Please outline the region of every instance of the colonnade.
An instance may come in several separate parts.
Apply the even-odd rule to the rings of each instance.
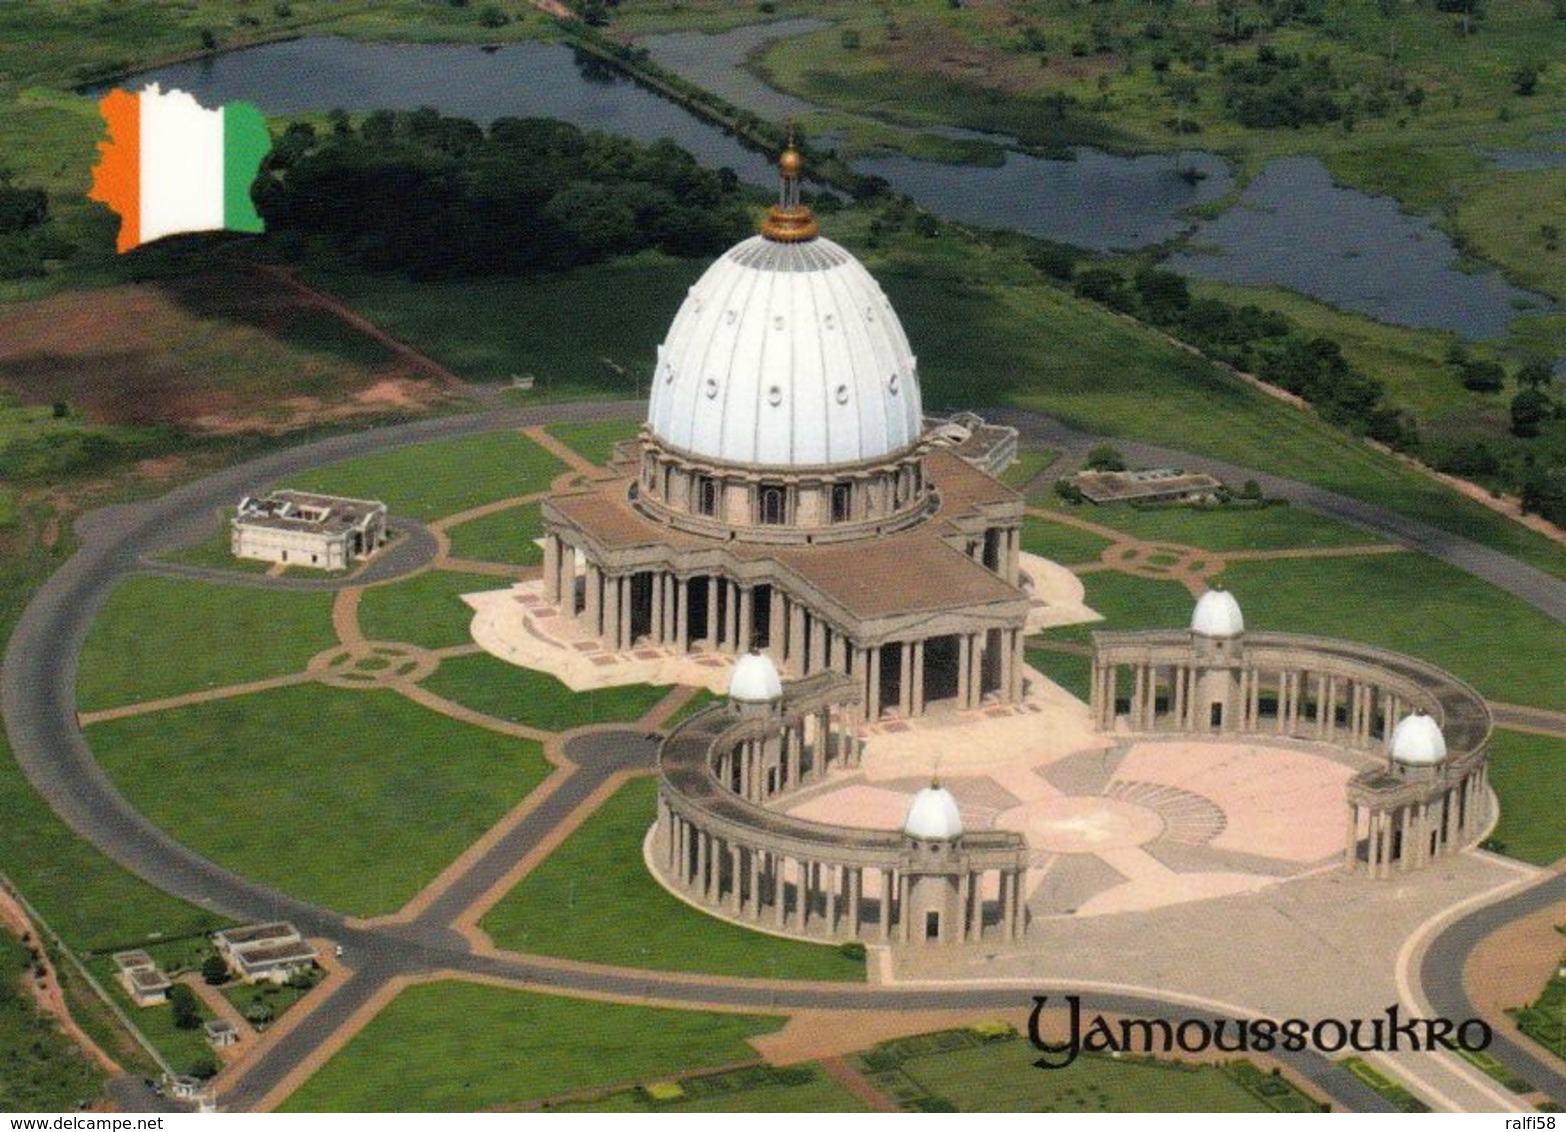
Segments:
[[[734,918],[789,934],[883,942],[920,942],[920,928],[909,913],[913,905],[913,886],[926,875],[925,870],[904,868],[899,858],[900,838],[890,832],[882,852],[849,857],[827,845],[769,847],[742,835],[725,836],[660,802],[658,851],[667,876],[688,898]],[[949,877],[957,887],[957,914],[938,942],[1013,941],[1022,935],[1025,867],[961,869]]]
[[[1435,769],[1410,781],[1404,789],[1394,792],[1351,789],[1348,802],[1347,833],[1344,860],[1346,868],[1363,867],[1372,877],[1383,877],[1423,867],[1437,857],[1456,851],[1475,840],[1487,825],[1489,816],[1487,764],[1481,760],[1455,766],[1443,774]]]
[[[1411,709],[1414,697],[1399,679],[1395,688],[1367,674],[1347,675],[1298,667],[1268,668],[1251,662],[1227,667],[1200,660],[1165,662],[1145,660],[1126,665],[1096,654],[1091,673],[1091,713],[1098,729],[1112,731],[1116,720],[1122,667],[1129,670],[1129,707],[1125,717],[1132,732],[1174,731],[1210,733],[1269,734],[1365,748],[1389,743],[1393,724]]]
[[[717,780],[738,796],[758,804],[797,787],[824,780],[830,763],[848,766],[859,764],[859,746],[850,720],[840,718],[840,709],[826,706],[788,720],[768,736],[744,738],[714,755],[713,770]]]

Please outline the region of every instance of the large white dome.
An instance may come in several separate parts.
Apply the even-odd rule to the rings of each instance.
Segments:
[[[1394,728],[1391,745],[1391,756],[1397,762],[1411,766],[1428,766],[1440,763],[1446,756],[1447,750],[1443,734],[1439,726],[1431,716],[1421,713],[1416,713],[1403,718]]]
[[[910,447],[922,434],[922,412],[915,358],[889,300],[863,266],[844,248],[825,238],[786,243],[756,235],[728,250],[692,287],[659,351],[650,393],[649,424],[654,435],[674,449],[722,463],[790,467],[850,464],[888,456]]]
[[[905,821],[904,832],[908,835],[928,840],[949,840],[962,835],[963,828],[956,800],[950,792],[936,783],[922,789],[915,795]]]

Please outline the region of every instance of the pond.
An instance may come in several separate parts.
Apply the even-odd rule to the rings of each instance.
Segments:
[[[147,71],[125,86],[152,82],[193,92],[205,104],[247,99],[271,115],[330,110],[412,109],[422,106],[485,123],[501,116],[547,116],[645,141],[670,137],[708,166],[730,166],[747,182],[771,188],[776,178],[769,162],[727,133],[639,86],[612,68],[559,44],[526,43],[495,48],[456,45],[363,43],[328,37],[307,37]],[[1465,273],[1449,240],[1426,219],[1401,214],[1394,201],[1335,186],[1319,161],[1289,157],[1271,163],[1225,214],[1196,228],[1196,250],[1176,256],[1169,265],[1190,275],[1250,284],[1277,284],[1397,325],[1451,329],[1469,338],[1497,337],[1520,311],[1548,307],[1546,300],[1511,287],[1495,272]],[[1195,226],[1184,210],[1231,191],[1233,174],[1222,158],[1194,150],[1171,156],[1124,157],[1082,148],[1071,161],[1046,159],[1010,150],[998,168],[942,164],[892,154],[859,158],[853,168],[881,177],[925,207],[956,221],[1023,232],[1101,250],[1137,248],[1171,239]],[[800,20],[743,28],[715,37],[663,36],[650,39],[656,57],[743,105],[785,111],[810,105],[772,91],[739,67],[748,52],[769,39],[816,30],[820,21]]]
[[[1280,285],[1389,323],[1419,328],[1450,329],[1471,340],[1501,337],[1519,312],[1548,308],[1549,299],[1510,286],[1497,271],[1465,272],[1457,267],[1459,256],[1450,239],[1426,218],[1403,213],[1391,197],[1375,197],[1336,185],[1325,167],[1315,158],[1293,157],[1273,160],[1247,188],[1236,205],[1196,231],[1192,250],[1169,259],[1168,268],[1195,276],[1239,284]]]

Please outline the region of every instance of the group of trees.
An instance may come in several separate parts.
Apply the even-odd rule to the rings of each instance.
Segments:
[[[1510,403],[1511,432],[1518,437],[1529,438],[1539,435],[1543,423],[1556,414],[1557,408],[1549,394],[1554,376],[1552,364],[1540,358],[1523,363],[1512,377],[1517,390]],[[1479,393],[1501,393],[1505,387],[1508,375],[1505,367],[1497,361],[1472,357],[1462,345],[1455,345],[1447,356],[1448,363],[1465,388]],[[1478,459],[1472,452],[1456,457],[1465,460]]]
[[[1076,294],[1158,326],[1214,357],[1308,400],[1325,419],[1395,447],[1407,447],[1415,440],[1410,422],[1385,403],[1382,383],[1352,367],[1334,340],[1300,335],[1283,315],[1249,304],[1238,306],[1211,299],[1193,299],[1183,276],[1146,266],[1129,278],[1112,268],[1094,266],[1081,269],[1073,276]]]
[[[326,236],[367,268],[403,271],[416,278],[457,277],[564,269],[654,247],[678,256],[714,255],[750,231],[751,219],[738,178],[729,170],[705,170],[685,151],[666,139],[647,145],[545,119],[498,118],[486,131],[473,122],[422,109],[410,112],[376,111],[356,129],[345,115],[337,114],[324,136],[307,124],[292,124],[274,146],[253,194],[270,233]]]
[[[15,185],[11,171],[0,167],[0,278],[17,278],[43,274],[45,260],[67,258],[75,248],[52,231],[49,196],[42,187]]]

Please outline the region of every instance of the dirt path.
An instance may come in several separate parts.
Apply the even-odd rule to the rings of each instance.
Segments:
[[[522,434],[557,457],[579,473],[590,475],[602,475],[606,469],[591,462],[547,432],[543,425],[521,429]]]
[[[220,687],[98,711],[78,713],[79,722],[84,726],[197,704],[238,697],[314,681],[317,675],[310,672],[299,672],[271,678]]]
[[[872,1112],[896,1112],[901,1111],[897,1104],[878,1090],[854,1068],[841,1058],[833,1057],[822,1059],[819,1063],[824,1071],[851,1093],[866,1104]]]
[[[360,315],[339,300],[301,281],[286,269],[272,265],[262,265],[259,269],[287,289],[321,307],[384,347],[412,367],[429,375],[454,388],[466,389],[467,383],[442,365],[391,335],[374,323]]]
[[[65,1001],[56,972],[45,949],[39,945],[36,950],[43,973],[41,978],[29,975],[26,980],[31,988],[39,1010],[54,1019],[67,1036],[106,1072],[115,1075],[124,1074],[123,1068],[111,1057],[76,1023]],[[0,887],[0,920],[9,925],[20,940],[24,935],[36,942],[39,938],[37,931],[19,902],[4,887]]]

